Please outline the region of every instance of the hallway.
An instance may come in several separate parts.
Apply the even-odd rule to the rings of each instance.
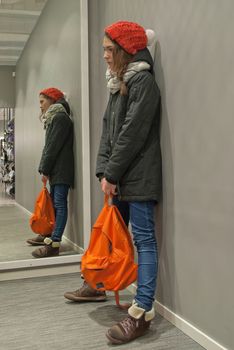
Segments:
[[[5,193],[4,186],[3,184],[0,184],[0,235],[1,239],[0,250],[0,262],[31,259],[33,258],[31,252],[36,248],[27,244],[26,240],[31,237],[35,237],[35,234],[31,230],[29,223],[30,213],[25,210],[20,206],[16,204],[15,200]],[[66,255],[77,254],[77,249],[68,242],[64,236],[63,241],[60,250],[60,255]]]
[[[127,312],[116,308],[113,293],[109,293],[107,301],[102,303],[75,303],[67,301],[63,296],[64,292],[68,290],[75,290],[82,284],[82,280],[78,274],[61,275],[1,282],[0,295],[1,304],[0,313],[0,327],[1,349],[8,350],[91,350],[121,349],[150,350],[202,350],[203,348],[167,321],[157,314],[147,334],[131,343],[119,346],[112,346],[108,344],[105,334],[108,328],[123,318]],[[124,291],[121,298],[123,302],[130,302],[132,296],[126,291]],[[8,331],[13,328],[13,332]]]
[[[0,206],[5,205],[13,205],[15,204],[15,200],[11,197],[5,192],[5,186],[4,184],[0,182]]]
[[[5,193],[5,189],[4,184],[0,183],[0,235],[1,239],[0,252],[0,262],[12,261],[16,260],[27,259],[31,259],[31,250],[27,244],[25,244],[25,240],[31,235],[31,232],[28,223],[28,215],[20,207],[15,204],[15,200]]]

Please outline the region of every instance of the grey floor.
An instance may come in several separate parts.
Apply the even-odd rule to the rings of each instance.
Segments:
[[[15,204],[15,201],[10,198],[4,191],[4,187],[0,184],[0,253],[0,262],[9,261],[32,259],[31,253],[36,247],[29,246],[26,242],[26,239],[36,237],[36,234],[31,231],[29,224],[29,217],[25,211]],[[62,242],[60,255],[76,254],[77,252],[65,241]]]
[[[62,275],[0,282],[0,350],[86,350],[91,349],[95,350],[116,349],[142,349],[146,350],[159,349],[197,350],[204,349],[168,322],[158,314],[152,324],[151,328],[146,335],[128,344],[120,346],[114,346],[109,344],[105,334],[108,328],[125,316],[126,312],[116,308],[112,293],[108,293],[108,301],[99,303],[75,303],[68,301],[63,297],[63,293],[68,290],[74,290],[83,283],[78,274],[68,274]],[[122,301],[131,301],[132,297],[127,291],[122,293],[121,297]]]
[[[0,205],[4,205],[13,204],[15,203],[15,201],[11,196],[6,193],[5,189],[5,187],[6,189],[5,184],[0,181]]]

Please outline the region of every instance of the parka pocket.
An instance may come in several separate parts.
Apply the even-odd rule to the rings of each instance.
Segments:
[[[133,160],[126,171],[121,180],[121,183],[137,182],[142,179],[144,172],[144,152],[142,151],[143,152],[139,152],[135,159]]]

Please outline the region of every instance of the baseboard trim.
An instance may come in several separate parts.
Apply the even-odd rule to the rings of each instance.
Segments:
[[[2,272],[1,271],[0,278],[0,283],[5,281],[29,278],[35,278],[45,276],[57,275],[73,273],[80,273],[80,264],[67,264],[69,265],[59,266],[40,267],[36,268],[19,270],[10,270]]]
[[[179,316],[169,309],[156,300],[155,302],[155,306],[156,310],[161,316],[167,320],[184,333],[207,350],[229,350],[223,346],[210,337],[206,334],[181,317]],[[128,289],[131,293],[135,294],[136,290],[136,285],[132,284]]]
[[[79,246],[75,243],[70,240],[69,238],[64,235],[63,236],[63,240],[65,240],[73,249],[75,251],[80,254],[83,254],[84,253],[84,249]]]
[[[1,273],[5,271],[14,270],[20,270],[24,269],[37,268],[53,266],[63,266],[67,264],[79,264],[81,260],[82,256],[83,255],[77,254],[75,255],[60,255],[55,257],[51,257],[40,259],[35,259],[35,258],[23,260],[8,261],[4,262],[0,262],[0,271]]]
[[[156,310],[160,315],[166,319],[191,338],[202,346],[207,350],[229,350],[223,346],[210,337],[199,329],[192,325],[192,324],[185,320],[157,301],[155,301],[156,309]]]
[[[17,206],[22,210],[29,216],[33,215],[32,214],[32,212],[31,212],[24,207],[16,201],[15,202],[14,204]]]

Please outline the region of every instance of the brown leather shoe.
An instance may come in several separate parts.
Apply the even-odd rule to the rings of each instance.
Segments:
[[[85,280],[82,286],[82,287],[75,291],[71,292],[66,292],[64,295],[64,297],[72,301],[79,302],[87,301],[90,302],[95,301],[93,302],[100,301],[105,301],[107,298],[105,291],[98,291],[89,286],[87,282]]]
[[[107,331],[106,335],[112,344],[123,344],[131,341],[145,334],[149,327],[152,319],[153,319],[155,314],[153,308],[148,312],[141,308],[135,303],[128,309],[129,316],[122,321],[113,326]]]
[[[50,239],[51,238],[47,238],[43,241],[45,242],[45,246],[40,248],[38,248],[32,252],[32,255],[36,258],[40,258],[58,256],[59,254],[59,252],[60,242],[55,242]]]
[[[36,237],[29,239],[26,241],[27,243],[33,246],[44,245],[45,245],[44,238],[45,240],[46,236],[38,235]]]

